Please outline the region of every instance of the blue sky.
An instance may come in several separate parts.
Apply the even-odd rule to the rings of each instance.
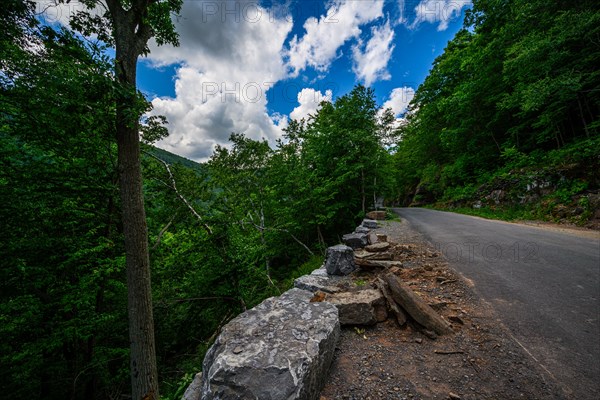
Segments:
[[[174,21],[180,37],[180,47],[150,45],[151,53],[138,66],[138,86],[154,104],[153,113],[165,115],[169,122],[170,136],[158,143],[159,147],[197,161],[206,161],[216,145],[227,145],[231,132],[244,133],[251,138],[268,140],[272,144],[281,137],[283,129],[291,119],[305,118],[316,111],[321,100],[332,100],[347,93],[358,83],[374,88],[379,106],[392,108],[399,118],[403,115],[414,91],[425,78],[434,60],[462,25],[465,10],[471,5],[469,0],[331,0],[327,1],[265,0],[185,0],[180,17]],[[65,23],[70,12],[78,6],[74,0],[64,10],[48,10],[57,14],[60,21]],[[36,0],[41,3],[51,0]]]

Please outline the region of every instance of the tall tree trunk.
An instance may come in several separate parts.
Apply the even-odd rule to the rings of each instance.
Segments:
[[[143,111],[138,105],[136,79],[137,58],[148,50],[147,45],[149,39],[155,35],[157,42],[179,44],[170,17],[171,12],[179,13],[182,3],[178,1],[161,2],[154,0],[103,0],[109,13],[104,15],[111,20],[115,49],[115,74],[121,86],[117,91],[116,118],[116,130],[118,153],[119,184],[122,210],[122,219],[125,244],[127,277],[131,375],[133,400],[158,400],[159,397],[150,278],[149,248],[144,204],[140,156],[139,129],[139,119]],[[92,8],[97,2],[84,2],[87,8]]]
[[[117,41],[117,76],[121,84],[126,88],[118,99],[116,112],[117,116],[116,130],[117,136],[119,183],[122,212],[123,230],[125,242],[128,298],[128,309],[130,348],[130,362],[133,400],[159,400],[158,385],[150,276],[149,249],[146,218],[143,197],[143,187],[140,158],[139,125],[139,116],[136,110],[136,74],[137,54],[120,48]]]
[[[325,249],[326,245],[323,235],[320,228],[320,225],[317,225],[317,235],[319,242],[320,245],[322,249]]]
[[[144,399],[149,395],[148,399],[158,399],[157,384],[157,376],[150,278],[150,268],[146,220],[143,200],[138,131],[135,129],[124,127],[118,130],[119,183],[122,207],[123,228],[125,241],[128,296],[129,333],[130,338],[132,387],[133,399],[138,400]]]
[[[586,136],[589,140],[590,136],[587,124],[585,118],[583,110],[582,104],[579,98],[579,95],[577,95],[577,98],[579,109],[581,119],[584,129]]]
[[[362,208],[362,212],[365,213],[366,211],[366,202],[365,183],[365,177],[364,168],[365,167],[361,168],[361,188]]]
[[[374,177],[374,181],[373,188],[374,186],[373,193],[373,208],[374,210],[378,210],[379,209],[377,203],[376,189],[377,187],[377,179],[378,178]]]

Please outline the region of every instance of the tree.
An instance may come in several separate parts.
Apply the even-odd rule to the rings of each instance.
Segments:
[[[84,44],[69,31],[37,26],[26,18],[20,24],[24,31],[2,43],[2,53],[10,52],[10,57],[3,60],[0,84],[0,216],[4,231],[0,247],[0,257],[3,261],[0,277],[0,335],[5,339],[0,350],[0,363],[4,372],[0,378],[0,391],[9,398],[82,399],[108,398],[110,393],[120,386],[127,363],[126,315],[124,281],[122,237],[119,230],[114,137],[114,86],[111,63],[93,43]],[[21,46],[22,42],[36,46]]]
[[[150,267],[147,226],[144,205],[140,153],[140,131],[139,120],[147,106],[137,91],[136,78],[138,56],[148,53],[148,41],[154,36],[159,45],[167,43],[178,45],[178,39],[171,19],[171,13],[180,11],[182,0],[106,0],[107,12],[99,18],[87,12],[79,13],[72,21],[72,25],[84,34],[96,33],[100,39],[114,45],[116,51],[115,62],[115,76],[120,85],[116,101],[116,132],[118,156],[119,183],[126,257],[128,297],[129,331],[131,346],[131,363],[132,395],[135,400],[146,399],[151,400],[159,398],[150,278]],[[95,0],[84,0],[84,4],[91,9],[101,1]]]
[[[472,9],[467,11],[464,28],[457,33],[434,63],[430,73],[417,91],[410,107],[409,124],[404,128],[395,158],[403,170],[399,173],[407,192],[414,191],[416,186],[427,187],[437,199],[444,197],[449,200],[453,192],[465,194],[464,187],[471,185],[473,191],[498,171],[506,167],[507,160],[518,154],[528,163],[539,163],[547,151],[586,141],[582,148],[591,147],[597,135],[600,79],[596,65],[600,57],[597,43],[600,15],[594,1],[569,2],[474,0]]]
[[[333,103],[323,102],[320,109],[300,134],[302,141],[302,155],[307,169],[311,172],[310,176],[314,181],[310,188],[318,188],[325,197],[321,202],[322,206],[318,212],[321,216],[321,226],[326,220],[330,233],[337,233],[344,224],[352,225],[367,208],[367,202],[374,190],[375,177],[380,174],[377,163],[383,150],[381,134],[386,131],[378,126],[374,90],[358,85],[349,93],[339,98]]]

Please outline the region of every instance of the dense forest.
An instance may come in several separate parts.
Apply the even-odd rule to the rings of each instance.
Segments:
[[[233,132],[229,147],[218,147],[207,164],[196,164],[151,146],[167,133],[166,121],[160,118],[140,118],[141,162],[151,273],[157,361],[162,399],[178,399],[222,325],[240,312],[288,289],[293,279],[321,265],[324,248],[338,242],[341,234],[352,230],[379,197],[391,204],[434,204],[445,206],[517,207],[536,217],[548,216],[560,206],[577,204],[576,221],[586,221],[597,208],[600,162],[599,114],[600,110],[600,13],[595,1],[566,2],[480,0],[468,11],[464,26],[433,65],[429,76],[417,91],[404,123],[398,124],[389,110],[379,110],[373,90],[360,85],[332,102],[322,102],[320,110],[307,120],[291,121],[276,148]],[[106,53],[113,40],[90,41],[69,30],[40,25],[29,2],[9,0],[0,10],[3,28],[0,32],[0,220],[2,224],[0,287],[0,394],[11,399],[113,399],[130,394],[130,379],[125,234],[119,183],[119,107],[125,98],[134,99],[136,119],[152,108],[140,93],[134,94],[116,77],[114,61]],[[489,198],[488,193],[502,189],[501,205]],[[89,34],[83,21],[79,31]]]
[[[600,12],[596,1],[522,1],[478,0],[467,13],[463,27],[448,44],[443,54],[435,60],[429,75],[418,89],[394,156],[401,203],[436,203],[450,207],[472,206],[492,208],[500,206],[504,213],[516,211],[515,217],[565,219],[584,224],[600,205],[598,197],[600,162],[599,112],[600,106]],[[564,215],[569,208],[575,212]]]
[[[3,225],[0,303],[1,365],[0,392],[12,399],[116,398],[129,392],[129,352],[126,269],[115,132],[117,99],[123,89],[114,76],[112,63],[99,43],[86,41],[69,31],[39,25],[29,10],[14,2],[1,18],[10,21],[12,30],[3,32],[2,42],[1,187],[0,215]],[[373,91],[358,85],[353,91],[328,104],[310,121],[292,121],[277,148],[232,133],[230,148],[217,148],[209,162],[201,166],[152,147],[150,143],[166,133],[160,119],[142,120],[142,164],[151,266],[157,357],[163,398],[176,398],[193,372],[199,369],[203,355],[220,326],[240,312],[290,287],[292,279],[321,265],[323,248],[340,240],[338,235],[353,228],[373,201],[391,187],[390,156],[382,146],[390,137],[392,118],[380,123]],[[148,110],[151,105],[138,97],[139,109]]]

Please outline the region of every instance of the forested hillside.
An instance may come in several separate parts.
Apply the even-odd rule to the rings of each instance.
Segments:
[[[28,9],[13,1],[2,16],[11,30],[2,31],[0,217],[2,223],[0,295],[1,369],[0,392],[10,399],[110,399],[129,393],[129,345],[127,317],[127,290],[115,134],[115,102],[121,86],[114,78],[111,62],[100,44],[81,40],[71,32],[38,25]],[[379,122],[373,91],[359,85],[351,92],[326,105],[309,121],[291,122],[284,138],[274,150],[265,142],[250,140],[239,134],[231,135],[231,148],[217,148],[208,164],[199,165],[150,146],[150,142],[166,132],[158,119],[142,121],[142,163],[150,252],[158,365],[163,398],[174,398],[192,372],[198,370],[204,353],[220,326],[245,309],[289,288],[292,279],[320,265],[324,248],[339,241],[338,234],[354,227],[376,198],[391,192],[390,156],[382,147],[391,132],[390,126]]]
[[[307,120],[289,122],[283,139],[273,149],[267,142],[251,140],[241,132],[232,133],[229,147],[217,147],[209,161],[200,165],[151,146],[168,131],[161,118],[141,119],[143,190],[147,218],[159,377],[162,398],[175,399],[201,365],[202,357],[221,326],[242,311],[289,288],[293,279],[319,266],[326,246],[338,243],[340,233],[351,231],[379,197],[391,203],[517,208],[522,216],[550,218],[563,209],[565,218],[585,223],[598,208],[600,138],[598,116],[600,109],[600,12],[595,1],[557,2],[476,0],[461,30],[435,62],[429,75],[417,92],[405,123],[397,130],[392,114],[378,108],[373,90],[360,85],[332,102],[326,102]],[[117,154],[117,109],[123,96],[132,95],[136,105],[132,115],[152,108],[139,92],[133,95],[116,79],[114,60],[107,56],[107,42],[86,40],[69,30],[40,25],[29,2],[9,0],[0,10],[0,163],[0,220],[3,226],[0,247],[0,394],[9,399],[115,399],[130,394],[126,264]]]
[[[435,60],[429,75],[417,91],[394,158],[400,186],[399,199],[406,204],[438,203],[447,206],[505,207],[525,217],[558,219],[562,218],[585,223],[598,207],[600,139],[599,133],[600,93],[600,12],[596,1],[522,1],[478,0],[467,14],[463,28],[448,44],[443,54]]]

